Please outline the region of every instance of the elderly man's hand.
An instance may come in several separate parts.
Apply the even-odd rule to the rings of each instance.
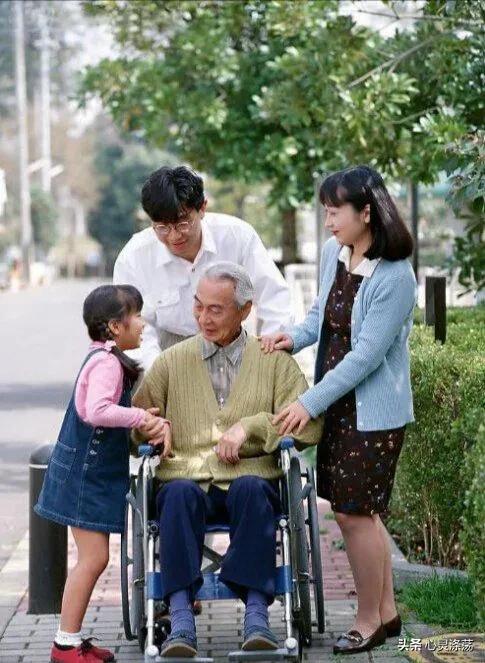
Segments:
[[[272,424],[275,426],[281,422],[278,431],[279,435],[289,435],[296,429],[296,433],[300,434],[308,422],[310,421],[311,417],[307,410],[299,401],[295,401],[281,410],[272,420]]]
[[[163,459],[170,457],[173,457],[172,448],[172,432],[171,425],[169,421],[165,420],[163,431],[161,435],[154,438],[148,440],[149,444],[156,446],[163,443],[163,449],[160,458]]]
[[[158,438],[162,436],[164,432],[166,421],[165,419],[158,416],[159,408],[152,407],[146,410],[144,424],[138,428],[138,429],[145,439],[150,440]]]
[[[239,451],[242,445],[246,441],[247,436],[241,423],[236,423],[223,434],[219,440],[218,444],[213,448],[220,461],[232,464],[239,462]]]

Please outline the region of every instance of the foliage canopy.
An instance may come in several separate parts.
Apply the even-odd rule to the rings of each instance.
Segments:
[[[342,15],[337,0],[288,2],[281,0],[258,0],[223,2],[216,0],[170,2],[147,0],[141,3],[116,0],[100,0],[84,4],[88,14],[108,20],[121,54],[87,70],[80,94],[85,98],[97,93],[120,126],[143,136],[151,143],[176,152],[185,160],[220,179],[230,179],[248,183],[267,181],[271,186],[270,201],[284,212],[313,197],[314,175],[363,161],[393,177],[407,177],[416,182],[432,182],[448,163],[447,145],[477,131],[483,121],[483,81],[484,11],[481,3],[446,3],[428,0],[412,31],[399,30],[389,38],[356,22],[354,16]],[[398,15],[399,3],[388,2],[389,16]]]

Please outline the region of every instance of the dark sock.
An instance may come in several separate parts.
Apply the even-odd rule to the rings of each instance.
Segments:
[[[256,590],[250,589],[248,591],[244,621],[245,630],[251,627],[265,628],[269,628],[268,604],[267,595]]]
[[[188,632],[194,636],[196,635],[195,620],[192,607],[192,604],[189,599],[189,594],[188,590],[184,589],[172,593],[169,597],[171,624],[171,632],[175,633],[182,630]]]
[[[74,646],[66,645],[61,645],[54,641],[56,648],[62,651],[65,651],[70,650],[75,648]]]

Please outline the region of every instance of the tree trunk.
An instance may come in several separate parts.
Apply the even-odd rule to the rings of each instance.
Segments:
[[[246,194],[242,194],[244,195],[237,196],[235,197],[236,215],[237,217],[241,219],[245,219],[245,210]]]
[[[408,190],[409,194],[409,202],[411,213],[411,219],[412,233],[414,244],[414,249],[412,259],[413,268],[414,270],[416,279],[418,279],[419,263],[419,238],[418,234],[419,220],[419,189],[417,184],[412,181],[409,181],[409,186]]]
[[[297,240],[296,217],[296,208],[287,208],[282,211],[282,261],[283,265],[299,262]]]

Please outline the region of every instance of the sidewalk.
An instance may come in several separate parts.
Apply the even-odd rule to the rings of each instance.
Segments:
[[[336,549],[332,542],[340,540],[341,536],[336,521],[324,517],[330,512],[328,502],[319,501],[320,523],[326,606],[326,634],[314,636],[314,645],[304,651],[303,660],[318,663],[342,660],[333,656],[332,647],[334,639],[351,625],[356,606],[354,586],[345,551]],[[18,580],[18,574],[22,574],[26,582],[17,595],[18,606],[14,608],[12,596],[0,604],[0,616],[4,609],[14,613],[7,626],[0,644],[0,663],[47,663],[53,636],[58,623],[58,615],[27,615],[28,601],[25,585],[27,581],[27,538],[21,543],[11,561],[0,575],[1,593],[4,598],[5,588],[12,588]],[[143,663],[143,658],[136,642],[129,642],[124,639],[121,613],[119,580],[120,556],[119,537],[112,537],[110,564],[98,583],[85,622],[83,632],[85,636],[94,635],[100,638],[102,645],[112,649],[120,663]],[[226,661],[226,652],[240,648],[241,640],[241,622],[243,615],[243,605],[234,601],[219,601],[203,603],[203,614],[197,619],[199,648],[201,655],[213,656],[216,663]],[[393,639],[373,652],[349,656],[344,659],[350,663],[384,662],[390,660],[394,663],[403,663],[408,660],[397,648],[397,639]],[[271,622],[280,639],[284,639],[281,607],[277,601],[271,609]],[[71,544],[69,554],[69,563],[74,563],[74,551]]]

